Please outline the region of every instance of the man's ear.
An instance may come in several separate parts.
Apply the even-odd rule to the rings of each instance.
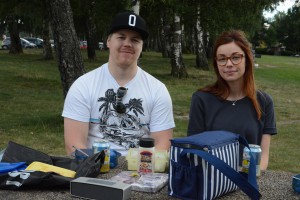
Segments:
[[[112,34],[110,34],[107,39],[106,45],[109,49],[110,46],[110,42]]]

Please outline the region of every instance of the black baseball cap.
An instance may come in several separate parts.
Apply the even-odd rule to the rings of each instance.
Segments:
[[[123,12],[116,15],[111,24],[109,30],[108,34],[114,33],[115,32],[121,29],[130,29],[135,31],[139,33],[141,36],[143,40],[147,39],[149,34],[146,28],[146,24],[143,18],[133,12],[129,11],[125,11],[127,12]]]

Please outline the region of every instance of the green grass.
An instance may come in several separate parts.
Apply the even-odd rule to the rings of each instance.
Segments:
[[[64,102],[59,73],[56,61],[44,61],[40,50],[24,50],[24,54],[20,55],[11,55],[6,51],[1,50],[0,55],[0,149],[6,148],[7,142],[11,140],[42,151],[49,154],[57,154],[61,155],[65,154],[64,148],[63,129],[63,121],[61,113]],[[272,138],[270,161],[269,169],[289,171],[299,173],[300,169],[300,158],[298,154],[300,137],[300,102],[299,97],[300,91],[299,87],[300,83],[300,59],[293,57],[264,56],[256,61],[260,66],[254,70],[258,86],[267,92],[273,97],[277,121],[278,134]],[[172,98],[175,117],[176,127],[174,131],[176,137],[185,136],[187,127],[190,102],[191,96],[194,91],[208,83],[211,83],[214,79],[214,75],[212,71],[204,71],[195,69],[195,55],[184,55],[184,62],[189,75],[189,79],[175,79],[170,76],[171,69],[169,59],[161,57],[161,53],[151,52],[144,52],[142,57],[139,62],[141,67],[165,83],[169,90]],[[104,51],[97,51],[97,61],[88,61],[86,57],[87,51],[82,51],[83,56],[86,69],[89,71],[99,66],[107,60],[108,53]]]

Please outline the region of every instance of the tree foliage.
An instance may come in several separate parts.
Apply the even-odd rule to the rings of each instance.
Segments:
[[[292,8],[288,10],[287,14],[282,16],[282,17],[278,23],[278,26],[274,27],[276,28],[277,36],[278,41],[285,45],[288,51],[289,50],[295,52],[300,52],[300,7],[298,6],[293,6]]]
[[[183,53],[193,53],[197,54],[196,65],[208,65],[203,55],[209,58],[215,38],[222,32],[229,29],[240,29],[244,31],[255,45],[259,45],[263,43],[270,47],[280,43],[286,46],[288,50],[295,51],[299,51],[299,7],[293,7],[286,15],[278,15],[272,23],[270,29],[265,29],[264,25],[263,10],[274,10],[278,4],[285,0],[216,0],[212,1],[194,0],[142,0],[140,3],[140,10],[139,14],[146,20],[150,34],[149,38],[145,43],[144,49],[149,49],[162,52],[162,56],[166,57],[170,57],[172,49],[171,49],[174,33],[171,28],[174,27],[174,15],[178,16],[180,20],[180,26],[179,28],[182,33],[179,39],[181,49]],[[121,11],[131,9],[133,0],[69,0],[71,5],[76,33],[81,40],[88,40],[88,57],[94,60],[96,44],[100,41],[105,43],[110,22],[114,15]],[[0,1],[0,34],[7,30],[7,17],[12,17],[22,23],[17,23],[16,29],[9,28],[14,31],[14,35],[27,34],[35,36],[42,35],[45,25],[45,20],[43,16],[45,10],[44,1],[34,0],[12,0],[7,3]],[[199,52],[199,43],[204,47]],[[194,28],[198,23],[198,29]],[[184,66],[183,59],[182,66]]]

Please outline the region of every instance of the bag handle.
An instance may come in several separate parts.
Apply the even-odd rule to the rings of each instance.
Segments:
[[[250,164],[248,174],[248,179],[240,173],[236,171],[226,163],[222,160],[215,156],[207,152],[202,150],[190,149],[183,149],[183,150],[179,156],[183,156],[189,153],[195,154],[202,158],[214,166],[221,172],[224,174],[232,181],[246,194],[252,199],[255,200],[260,199],[261,195],[258,190],[258,187],[256,179],[256,170],[255,161],[251,151],[250,152]],[[239,138],[239,142],[246,146],[249,150],[250,150],[250,148],[247,142],[244,138],[240,136]]]

